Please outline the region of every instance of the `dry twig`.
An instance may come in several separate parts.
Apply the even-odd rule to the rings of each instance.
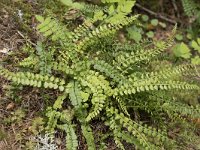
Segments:
[[[162,15],[154,12],[153,11],[146,8],[137,3],[136,2],[136,7],[137,7],[142,10],[149,13],[149,14],[161,19],[168,22],[172,24],[177,24],[177,21],[173,20]]]

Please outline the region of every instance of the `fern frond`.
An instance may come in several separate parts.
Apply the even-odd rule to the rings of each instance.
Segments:
[[[185,82],[172,81],[160,82],[157,80],[148,80],[144,81],[137,80],[139,81],[132,83],[134,84],[125,84],[121,86],[120,87],[115,89],[115,95],[128,95],[135,94],[137,92],[151,91],[158,90],[170,90],[174,89],[191,90],[199,90],[200,88],[200,87],[194,84],[190,84]]]
[[[197,4],[193,1],[195,0],[182,0],[182,4],[185,12],[187,16],[191,17],[195,17],[193,16],[196,15],[198,11],[197,8]]]
[[[93,94],[91,102],[92,102],[93,106],[92,113],[91,111],[86,119],[88,121],[89,121],[93,118],[97,116],[103,108],[106,100],[107,96],[112,95],[112,91],[113,92],[110,86],[109,87],[109,82],[105,80],[105,78],[101,75],[99,75],[99,73],[92,71],[87,71],[84,78],[79,78],[80,81],[83,86],[86,86],[90,88]]]
[[[129,82],[135,82],[139,80],[142,81],[143,79],[147,80],[146,79],[150,81],[151,80],[156,80],[154,81],[161,80],[169,80],[175,77],[181,76],[182,75],[193,70],[194,68],[194,66],[190,64],[182,64],[184,65],[175,66],[177,67],[172,67],[161,69],[157,72],[156,71],[143,73],[134,73],[129,75],[128,78]]]
[[[117,136],[122,137],[120,138],[128,143],[135,145],[136,148],[141,150],[145,148],[140,144],[140,143],[138,139],[130,135],[132,134],[129,133],[124,131],[120,131],[122,132],[117,134],[120,134]]]
[[[61,63],[53,62],[52,65],[52,69],[56,71],[64,73],[65,75],[69,75],[74,74],[74,72],[70,67],[68,64],[60,62]]]
[[[66,41],[69,37],[70,36],[70,32],[67,29],[67,28],[60,24],[56,20],[49,17],[48,16],[45,20],[42,16],[36,16],[37,20],[41,23],[37,26],[37,30],[38,28],[39,32],[44,33],[42,34],[46,37],[51,37],[52,40],[55,41],[59,40],[63,42],[67,42]]]
[[[74,81],[71,81],[67,86],[69,90],[69,94],[70,100],[72,105],[76,108],[80,107],[82,104],[81,105],[82,101],[81,92],[79,88],[78,83]]]
[[[53,60],[51,52],[48,52],[44,50],[44,47],[41,42],[37,42],[36,48],[39,60],[38,65],[40,72],[40,74],[45,75],[45,74],[49,74],[51,73],[52,63]]]
[[[76,43],[77,42],[82,38],[87,36],[90,31],[94,28],[94,20],[92,19],[89,19],[85,20],[83,24],[79,25],[77,28],[76,27],[72,33],[71,31],[71,35],[70,37],[73,41],[74,42]]]
[[[161,79],[166,78],[164,79],[169,79],[175,76],[177,77],[183,75],[188,72],[192,71],[194,68],[194,66],[190,64],[182,64],[184,65],[175,66],[177,67],[167,68],[162,70],[158,72],[158,75],[154,75],[158,78]]]
[[[118,137],[116,136],[114,136],[114,139],[116,146],[122,150],[126,150],[125,149],[122,143]],[[114,130],[113,132],[115,132]]]
[[[106,108],[106,113],[107,111],[108,115],[113,116],[115,121],[117,121],[125,128],[135,137],[139,140],[140,144],[147,149],[159,149],[152,143],[150,143],[146,135],[145,134],[152,137],[157,138],[163,141],[168,140],[165,133],[162,133],[158,131],[151,129],[153,128],[148,128],[140,125],[135,122],[134,122],[130,119],[126,117],[125,117],[123,113],[118,114],[119,111],[116,109],[112,107],[110,108]],[[113,121],[111,121],[110,124],[111,128],[115,127],[115,124],[114,126]]]
[[[56,133],[54,132],[57,125],[60,117],[61,115],[61,113],[55,110],[54,110],[50,107],[48,107],[47,110],[46,115],[48,118],[48,120],[46,130],[50,133]]]
[[[94,69],[95,69],[102,73],[105,73],[106,76],[113,79],[113,81],[118,82],[120,82],[124,78],[126,77],[122,76],[120,72],[115,68],[109,64],[102,60],[103,61],[98,60],[94,60],[93,62],[92,60],[92,63],[94,66],[93,65]]]
[[[123,22],[119,21],[118,22],[114,24],[110,23],[111,24],[106,24],[102,25],[97,28],[96,28],[89,33],[88,32],[88,36],[87,36],[80,41],[77,47],[78,51],[83,50],[85,50],[88,46],[93,44],[93,43],[97,41],[98,38],[102,38],[115,33],[116,31],[125,26],[130,24],[131,23],[135,20],[137,19],[138,15],[137,15],[130,17],[126,17],[124,21]]]
[[[123,150],[125,150],[124,145],[121,143],[120,138],[122,136],[119,136],[119,133],[121,133],[121,127],[116,125],[116,123],[113,116],[111,116],[108,124],[109,124],[110,129],[113,131],[113,135],[115,143],[117,147]]]
[[[90,4],[74,2],[71,0],[61,0],[62,3],[67,6],[74,9],[77,9],[85,13],[92,13],[96,11],[105,10],[103,11],[107,10],[107,7],[99,7],[98,5],[94,5]]]
[[[58,97],[56,101],[54,103],[53,108],[56,109],[61,109],[62,107],[62,105],[65,99],[66,99],[68,95],[69,94],[65,93],[59,96]]]
[[[167,49],[173,45],[172,41],[168,40],[166,41],[159,41],[154,43],[155,45],[155,47],[149,50],[144,49],[144,47],[143,47],[135,52],[126,52],[122,51],[120,52],[122,53],[117,56],[116,57],[116,65],[118,65],[120,70],[123,70],[129,68],[132,64],[139,63],[139,62],[147,60],[147,61],[159,54],[166,50]]]
[[[90,125],[82,125],[81,127],[83,135],[85,138],[87,143],[88,149],[89,150],[96,150],[94,139],[94,137],[92,131],[92,129],[88,126]]]
[[[128,113],[126,105],[122,99],[118,97],[116,97],[116,99],[121,109],[124,113],[125,114],[128,116],[130,116],[130,114]]]
[[[123,1],[119,0],[101,0],[102,3],[121,3],[119,2],[124,3],[125,1],[128,2],[126,1],[133,3],[135,3],[137,1],[135,0],[121,0]],[[133,5],[134,5],[135,4],[133,4]]]
[[[170,99],[170,96],[168,99],[167,96],[163,94],[165,93],[160,94],[160,93],[155,94],[155,93],[151,95],[145,95],[145,103],[142,103],[142,100],[135,97],[131,96],[130,103],[126,104],[129,105],[131,105],[131,103],[134,107],[144,111],[151,114],[154,119],[155,117],[155,115],[163,114],[163,115],[167,114],[168,115],[170,119],[175,120],[188,121],[186,120],[189,116],[189,118],[199,118],[200,116],[200,112],[198,106],[194,107],[195,106],[189,106],[188,104],[181,102],[176,99]],[[161,120],[159,121],[162,121],[162,117]]]
[[[108,16],[105,20],[105,22],[109,23],[113,23],[114,24],[119,22],[117,21],[121,20],[121,22],[124,22],[126,20],[126,16],[130,13],[132,12],[132,7],[135,5],[136,1],[134,0],[129,0],[117,1],[107,0],[102,2],[107,3],[111,3],[111,4],[107,12],[109,14]]]
[[[91,101],[92,101],[93,106],[92,110],[88,115],[86,119],[87,122],[94,118],[101,113],[99,112],[102,111],[103,108],[105,103],[106,98],[105,97],[103,94],[98,94],[100,95],[95,94],[97,95],[93,96]]]
[[[44,75],[46,76],[44,76],[40,74],[36,74],[28,72],[19,72],[15,73],[8,71],[8,70],[1,67],[0,68],[0,75],[1,75],[10,80],[18,84],[27,85],[35,87],[41,87],[53,89],[59,89],[60,91],[64,91],[66,87],[65,86],[65,81],[66,80],[62,79],[52,76]]]
[[[35,64],[38,64],[39,60],[37,57],[30,55],[30,56],[24,59],[20,62],[19,61],[19,66],[31,68],[33,68],[37,65]]]
[[[175,113],[177,117],[177,114],[180,114],[182,116],[190,116],[192,118],[199,118],[200,116],[200,112],[199,110],[194,108],[193,106],[189,106],[185,104],[179,102],[171,101],[167,101],[160,107],[170,115],[174,115]]]
[[[142,40],[140,43],[134,44],[136,43],[131,43],[127,42],[123,43],[117,43],[113,44],[113,45],[116,50],[115,55],[114,53],[115,57],[121,54],[123,52],[121,51],[132,52],[137,51],[141,49],[145,49],[152,45],[152,41],[148,39],[146,39]]]
[[[74,129],[72,124],[66,124],[62,125],[57,125],[58,128],[66,132],[67,136],[66,137],[66,146],[67,150],[77,150],[78,146],[78,143],[77,136]]]
[[[113,132],[113,137],[114,135],[115,142],[118,148],[119,147],[120,149],[124,149],[124,147],[122,143],[121,142],[122,140],[127,142],[128,143],[134,144],[137,148],[141,149],[141,150],[145,148],[140,144],[140,143],[138,139],[131,135],[131,133],[123,131],[121,126],[119,126],[119,123],[118,125],[114,118],[114,116],[113,116],[109,118],[111,119],[110,120],[108,124],[110,128]]]

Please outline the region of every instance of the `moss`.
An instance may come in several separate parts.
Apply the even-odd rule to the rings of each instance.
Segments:
[[[5,130],[0,129],[0,141],[6,138],[7,136],[7,134],[3,131]]]

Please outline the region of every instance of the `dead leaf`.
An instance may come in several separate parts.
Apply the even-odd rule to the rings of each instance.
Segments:
[[[1,51],[0,49],[0,53],[2,53],[7,54],[9,51],[9,49],[5,48],[4,47]]]
[[[10,110],[14,108],[15,104],[12,102],[8,104],[6,108],[6,110]]]
[[[62,142],[61,138],[57,138],[56,137],[55,142],[57,145],[61,145],[62,143]]]

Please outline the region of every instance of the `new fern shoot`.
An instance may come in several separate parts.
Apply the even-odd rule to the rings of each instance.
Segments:
[[[31,55],[20,62],[18,72],[13,72],[7,69],[6,66],[0,66],[0,75],[7,79],[20,85],[29,86],[41,89],[50,89],[58,91],[60,93],[53,106],[49,106],[46,114],[48,121],[46,131],[50,133],[54,133],[58,129],[66,133],[66,150],[74,150],[78,149],[79,145],[77,133],[78,126],[75,124],[79,124],[88,150],[93,150],[98,149],[98,145],[96,145],[93,130],[91,127],[91,122],[102,122],[111,130],[110,135],[119,149],[125,150],[124,143],[128,143],[140,150],[182,149],[182,144],[174,139],[168,136],[168,127],[165,120],[172,121],[180,120],[183,124],[188,116],[195,119],[200,117],[200,106],[190,106],[179,99],[174,101],[173,92],[200,91],[199,85],[192,81],[188,80],[187,76],[195,76],[195,66],[188,64],[183,64],[178,66],[168,65],[158,68],[152,66],[155,61],[161,61],[158,56],[172,46],[176,28],[175,28],[167,39],[159,41],[145,41],[136,44],[120,43],[116,36],[119,30],[134,23],[139,15],[130,15],[136,0],[101,0],[107,7],[74,2],[69,0],[61,0],[66,6],[86,13],[90,13],[90,17],[86,17],[84,23],[78,26],[72,31],[66,27],[66,25],[52,17],[35,16],[40,23],[36,28],[47,39],[42,42],[38,42],[36,49]],[[134,111],[141,115],[145,114],[149,116],[149,120],[155,120],[154,115],[156,114],[160,124],[166,124],[160,128],[154,124],[145,124],[134,115]],[[46,44],[51,39],[51,43]],[[27,71],[23,71],[25,67]],[[67,106],[65,102],[69,102]]]

